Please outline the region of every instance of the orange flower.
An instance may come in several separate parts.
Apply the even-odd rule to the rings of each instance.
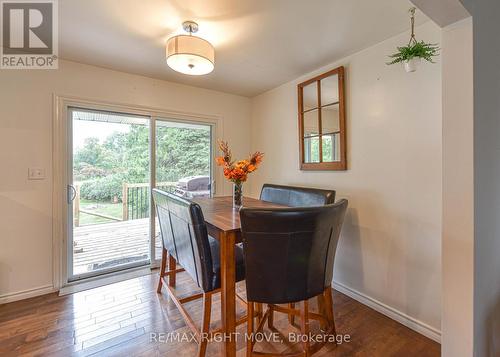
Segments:
[[[239,168],[233,168],[235,169],[231,170],[230,176],[232,180],[237,181],[243,182],[246,181],[247,176],[246,172],[243,169]]]
[[[222,166],[226,165],[225,164],[225,160],[224,157],[216,157],[216,161],[217,165]]]
[[[259,152],[256,152],[249,157],[249,159],[245,159],[234,162],[232,160],[232,155],[227,142],[219,141],[218,144],[219,148],[222,152],[224,156],[216,157],[216,162],[218,166],[222,166],[223,168],[224,175],[227,179],[236,183],[245,182],[247,179],[248,174],[256,170],[259,165],[262,161],[263,153]]]
[[[231,159],[232,155],[227,142],[225,142],[221,140],[219,140],[218,143],[219,148],[222,152],[223,153],[223,157],[222,157],[226,165],[231,165]]]
[[[262,162],[263,156],[264,154],[260,152],[257,151],[252,155],[250,159],[250,163],[256,166],[260,164]]]
[[[237,162],[236,165],[237,168],[244,168],[248,165],[248,161],[246,160],[241,160]]]

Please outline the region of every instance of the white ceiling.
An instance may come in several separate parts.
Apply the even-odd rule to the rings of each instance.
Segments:
[[[407,30],[409,26],[407,11],[411,4],[405,0],[65,0],[59,0],[59,49],[61,58],[166,80],[247,96],[253,96],[275,87],[308,72]],[[216,50],[216,68],[211,74],[199,77],[180,75],[166,66],[164,44],[168,37],[182,32],[181,23],[186,20],[196,20],[200,26],[199,36],[212,42]],[[428,20],[422,13],[418,12],[417,23],[422,23]]]

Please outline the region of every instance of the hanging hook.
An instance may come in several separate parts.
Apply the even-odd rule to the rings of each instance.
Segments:
[[[416,7],[411,7],[409,10],[410,15],[411,31],[411,36],[409,41],[409,45],[418,43],[415,37],[414,26],[415,28],[415,17]]]

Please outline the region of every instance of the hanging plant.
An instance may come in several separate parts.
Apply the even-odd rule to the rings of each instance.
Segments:
[[[416,71],[418,63],[423,59],[431,63],[435,63],[432,59],[439,54],[439,48],[437,44],[430,44],[423,41],[417,41],[415,36],[414,27],[415,12],[416,8],[414,7],[409,10],[410,14],[411,28],[411,36],[407,46],[397,47],[398,52],[390,55],[391,61],[386,64],[391,65],[398,63],[403,63],[406,71],[408,72],[412,72]]]

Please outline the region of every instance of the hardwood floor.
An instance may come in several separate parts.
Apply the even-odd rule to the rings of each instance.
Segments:
[[[168,340],[169,336],[188,338],[190,332],[172,301],[165,294],[156,294],[157,272],[150,275],[62,297],[52,294],[3,305],[0,306],[0,356],[170,356],[196,356],[196,342]],[[333,292],[335,320],[338,334],[349,335],[349,341],[336,346],[330,343],[314,356],[440,356],[440,345],[338,292]],[[184,272],[177,277],[177,290],[181,297],[197,290]],[[285,343],[259,342],[255,350],[280,351],[294,348],[285,338]],[[275,327],[285,336],[295,331],[288,323],[287,316],[275,313]],[[198,324],[201,320],[201,300],[187,303],[188,310]],[[245,325],[238,327],[238,356],[245,356]],[[214,300],[212,329],[220,325],[220,300],[217,295]],[[207,356],[220,356],[220,343],[209,343]],[[244,283],[237,286],[238,293],[244,295]],[[244,309],[238,306],[238,316],[244,315]]]

